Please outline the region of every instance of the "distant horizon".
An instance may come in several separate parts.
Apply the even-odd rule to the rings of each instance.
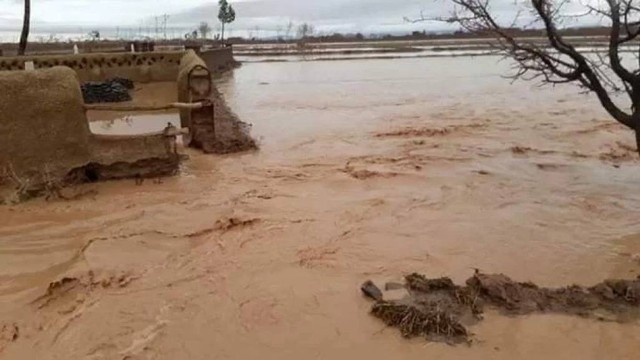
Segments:
[[[100,40],[116,41],[121,40],[137,40],[148,39],[161,41],[166,40],[185,40],[184,35],[194,30],[198,27],[166,27],[166,37],[164,36],[165,28],[158,28],[157,35],[154,27],[123,27],[115,26],[102,28],[82,27],[74,28],[70,27],[61,32],[54,29],[50,31],[30,31],[29,41],[34,43],[63,42],[74,41],[78,42],[90,40],[89,32],[95,30],[100,32]],[[369,39],[376,39],[388,36],[396,37],[409,36],[416,32],[425,33],[432,36],[454,34],[457,30],[424,30],[381,32],[327,32],[317,31],[311,37],[327,37],[337,35],[348,37],[360,34]],[[245,40],[294,40],[298,38],[295,32],[287,37],[267,29],[240,30],[226,29],[227,38],[241,38]],[[17,43],[21,32],[14,30],[4,30],[0,27],[0,43]],[[564,30],[597,29],[605,29],[605,26],[598,26],[580,25],[578,26],[564,28]],[[219,29],[213,28],[206,40],[215,40],[215,35],[219,33]],[[524,31],[542,30],[540,28],[515,28]]]
[[[374,35],[410,33],[414,31],[441,32],[452,32],[458,29],[457,25],[435,21],[414,23],[405,21],[406,17],[415,18],[424,13],[431,17],[447,17],[452,8],[447,1],[424,0],[229,0],[236,10],[237,18],[228,28],[231,36],[246,37],[276,37],[284,32],[289,22],[296,24],[307,23],[313,24],[319,34],[344,33],[358,33]],[[92,30],[98,30],[109,39],[125,32],[128,38],[156,35],[156,28],[160,28],[164,37],[165,20],[170,37],[177,38],[197,28],[198,24],[203,21],[208,22],[214,32],[219,26],[217,18],[217,0],[138,0],[51,0],[32,3],[31,39],[46,38],[53,34],[64,39],[80,40]],[[0,0],[0,42],[16,42],[21,32],[23,6],[22,1],[10,0]],[[514,13],[514,3],[510,0],[494,0],[496,15],[507,21]],[[567,26],[586,26],[599,24],[597,20],[584,18],[577,22],[568,21]],[[521,24],[531,24],[529,15],[523,15]],[[568,5],[571,11],[577,5]]]
[[[326,0],[318,1],[278,0],[230,0],[237,13],[236,21],[227,27],[232,35],[246,37],[253,33],[265,33],[257,37],[270,37],[283,32],[289,22],[313,24],[320,34],[341,33],[364,33],[368,34],[409,32],[419,30],[441,30],[453,28],[448,24],[414,24],[404,21],[403,17],[420,13],[424,2],[428,3],[433,0]],[[183,0],[179,2],[167,0],[139,0],[135,2],[120,0],[95,0],[83,6],[84,0],[52,0],[32,4],[32,33],[38,37],[48,37],[52,33],[64,38],[80,38],[92,30],[98,30],[109,37],[115,36],[119,29],[130,37],[155,35],[157,26],[163,29],[166,18],[166,27],[177,36],[194,30],[202,20],[208,22],[213,30],[219,27],[217,16],[217,0]],[[22,24],[22,1],[0,0],[0,41],[15,41],[19,38]]]
[[[40,38],[58,37],[65,40],[80,40],[88,38],[90,32],[96,30],[100,32],[103,39],[126,39],[145,38],[164,39],[165,28],[159,24],[157,31],[154,23],[136,26],[32,26],[29,37],[30,41],[36,41]],[[368,36],[395,35],[409,34],[415,31],[433,33],[453,33],[456,29],[419,27],[415,25],[407,29],[390,29],[386,31],[382,29],[370,28],[362,31],[319,26],[309,23],[315,27],[314,36],[324,36],[336,34],[362,34]],[[286,37],[284,30],[256,27],[248,29],[236,27],[233,23],[224,30],[228,37],[257,38],[263,39],[270,38]],[[197,30],[199,23],[193,25],[173,26],[166,26],[167,38],[175,39],[183,38],[185,34]],[[18,28],[4,28],[0,27],[0,42],[18,42],[22,30]],[[219,24],[210,24],[211,30],[211,35],[221,33]],[[287,38],[295,38],[296,32],[295,27]],[[293,23],[299,25],[305,22]]]
[[[106,28],[100,29],[86,28],[70,29],[64,32],[31,32],[29,38],[29,42],[47,42],[53,39],[60,41],[79,41],[90,40],[89,32],[93,30],[98,30],[101,36],[99,40],[132,40],[141,39],[164,40],[173,40],[184,39],[184,35],[188,32],[195,30],[195,28],[177,27],[175,28],[167,28],[167,38],[164,37],[164,30],[160,31],[158,35],[155,34],[155,29],[123,28]],[[266,30],[238,30],[229,29],[225,30],[226,38],[242,38],[248,40],[252,39],[263,40],[275,40],[279,39],[288,40],[294,40],[298,37],[295,33],[288,37]],[[319,37],[336,35],[349,36],[353,36],[360,34],[368,38],[376,38],[386,36],[405,36],[410,35],[415,31],[396,31],[394,32],[374,32],[370,33],[350,32],[317,32],[311,37]],[[7,43],[17,43],[20,36],[20,32],[0,30],[0,42]],[[453,34],[455,31],[425,31],[426,33],[434,35],[441,34]],[[206,40],[214,40],[219,31],[212,31]],[[11,38],[15,41],[9,41]]]

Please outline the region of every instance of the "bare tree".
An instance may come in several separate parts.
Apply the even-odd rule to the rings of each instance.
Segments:
[[[260,26],[258,25],[257,24],[254,28],[255,34],[257,35],[255,35],[259,40],[261,37],[261,31],[262,31]]]
[[[602,106],[612,118],[635,132],[637,145],[640,152],[640,2],[635,0],[520,0],[512,4],[517,8],[512,19],[504,20],[504,10],[500,15],[491,8],[497,2],[490,0],[450,0],[454,7],[451,17],[421,17],[413,21],[444,21],[458,25],[467,32],[489,36],[495,39],[490,45],[496,52],[515,61],[513,79],[538,80],[545,84],[575,83],[586,91],[595,93]],[[606,43],[593,49],[580,48],[576,39],[564,35],[565,23],[581,18],[597,20],[606,27]],[[536,40],[517,36],[516,26],[524,24],[542,30],[545,38]],[[626,98],[621,101],[618,94]]]
[[[207,22],[201,22],[198,27],[198,30],[201,38],[203,39],[207,39],[209,33],[211,33],[211,28]]]
[[[101,34],[99,30],[92,30],[87,35],[90,41],[99,41],[101,38]]]
[[[314,26],[308,23],[304,23],[299,26],[297,30],[298,36],[300,39],[304,40],[313,35],[313,34],[315,30]]]
[[[285,35],[286,38],[289,39],[291,38],[291,33],[293,29],[294,25],[294,23],[290,20],[289,20],[286,26]]]
[[[18,51],[18,55],[24,55],[26,51],[28,40],[29,33],[30,29],[30,22],[31,4],[31,0],[24,0],[24,9],[23,26],[19,46]]]

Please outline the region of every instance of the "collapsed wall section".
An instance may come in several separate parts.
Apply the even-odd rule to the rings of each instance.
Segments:
[[[84,172],[80,178],[85,181],[100,180],[111,180],[127,178],[150,178],[176,174],[179,168],[180,157],[175,150],[175,137],[168,137],[161,133],[138,136],[114,136],[92,135],[91,150],[92,158],[89,164],[79,169]]]
[[[177,84],[178,101],[185,103],[204,100],[210,96],[212,85],[211,75],[204,61],[192,50],[188,50],[183,56],[180,61],[176,82]],[[190,127],[192,123],[191,119],[192,115],[192,111],[188,109],[180,109],[180,117],[182,127]]]
[[[184,102],[198,101],[204,98],[213,104],[213,114],[208,114],[204,111],[197,114],[189,110],[184,110],[180,112],[182,127],[189,127],[191,134],[188,142],[190,146],[202,149],[206,153],[224,154],[257,149],[256,141],[250,136],[250,126],[239,119],[235,113],[231,110],[211,79],[211,74],[206,62],[190,49],[181,59],[177,81],[179,101]],[[202,83],[206,76],[208,84]],[[208,91],[203,96],[203,88]]]

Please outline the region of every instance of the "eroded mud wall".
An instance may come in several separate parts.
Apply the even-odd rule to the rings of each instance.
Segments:
[[[69,169],[86,164],[90,158],[89,144],[90,140],[90,132],[83,105],[82,95],[76,73],[68,67],[56,67],[41,71],[16,71],[0,72],[0,164],[3,168],[11,167],[18,176],[28,178],[36,175],[46,170],[54,176],[62,176]]]
[[[184,54],[181,50],[173,52],[131,53],[123,53],[107,54],[107,53],[68,55],[11,57],[0,58],[0,71],[21,70],[25,68],[25,62],[33,61],[35,69],[44,69],[59,66],[67,66],[76,72],[80,81],[98,81],[116,77],[124,77],[139,82],[176,81],[180,60]]]
[[[236,67],[239,63],[234,59],[233,55],[233,51],[231,47],[227,47],[229,48],[214,49],[202,51],[199,55],[205,63],[211,72],[216,73],[220,73]]]
[[[217,90],[216,86],[212,82],[211,93],[209,97],[214,106],[214,131],[211,132],[205,129],[192,129],[192,137],[197,137],[197,134],[203,134],[203,139],[197,140],[197,146],[207,153],[213,153],[222,154],[238,152],[256,149],[257,145],[255,141],[250,135],[250,126],[240,120],[227,104],[222,94]],[[204,60],[190,49],[184,56],[181,61],[177,81],[179,102],[188,102],[192,101],[189,90],[189,75],[194,68],[202,66],[208,69],[207,65]],[[192,124],[191,113],[189,110],[182,110],[180,114],[181,116],[181,123],[183,127],[188,127]]]
[[[174,152],[173,146],[168,144],[169,140],[162,133],[143,136],[104,136],[96,135],[92,136],[91,147],[92,158],[90,166],[86,169],[93,173],[88,177],[94,177],[98,180],[107,180],[129,178],[143,178],[172,175],[178,171],[180,158],[178,154]]]
[[[191,99],[189,87],[189,76],[193,69],[200,67],[207,68],[205,62],[192,50],[188,50],[181,59],[180,62],[177,78],[177,83],[178,101],[181,102],[188,103],[199,99]],[[187,109],[181,109],[180,112],[181,123],[183,127],[188,127],[191,122],[191,111]]]
[[[157,134],[134,136],[100,136],[91,133],[85,111],[77,75],[73,70],[67,67],[55,67],[43,70],[0,72],[0,180],[7,185],[17,185],[36,191],[50,184],[64,184],[77,181],[93,181],[135,177],[144,177],[169,175],[177,171],[180,159],[170,141],[176,139]]]

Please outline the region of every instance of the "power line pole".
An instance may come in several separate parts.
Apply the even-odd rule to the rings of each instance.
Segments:
[[[163,25],[164,39],[167,40],[167,24],[169,17],[169,15],[165,13],[163,16]]]
[[[158,28],[159,17],[157,16],[154,17],[155,21],[155,39],[157,39],[159,34],[159,26]]]

